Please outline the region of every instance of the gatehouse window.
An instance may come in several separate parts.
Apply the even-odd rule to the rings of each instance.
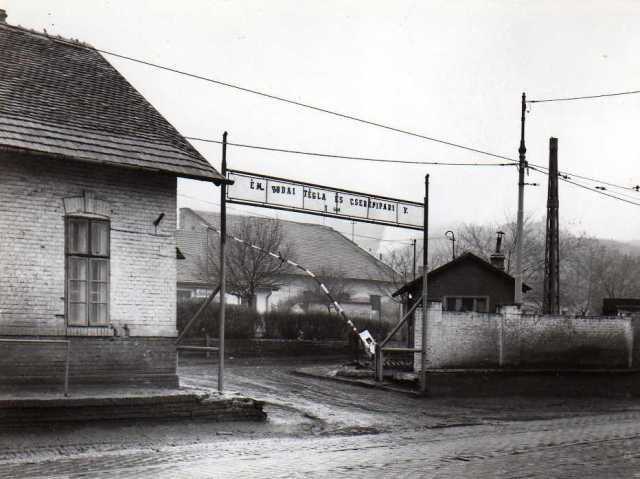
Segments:
[[[109,320],[109,292],[110,232],[110,221],[77,217],[68,217],[66,225],[66,284],[67,298],[66,313],[68,326],[94,326],[107,325]]]
[[[446,296],[444,302],[446,311],[467,312],[479,312],[484,313],[488,312],[488,297],[484,296],[483,297],[461,296]]]

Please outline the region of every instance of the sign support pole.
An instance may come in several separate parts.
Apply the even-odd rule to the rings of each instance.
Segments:
[[[219,322],[219,357],[218,380],[218,390],[221,394],[224,389],[224,362],[225,340],[225,318],[226,296],[226,259],[225,255],[226,237],[226,182],[221,182],[221,195],[220,228],[221,232],[220,237],[220,299]],[[222,176],[226,178],[227,163],[226,159],[227,143],[227,132],[223,132],[221,172]]]
[[[428,280],[427,276],[428,270],[428,222],[429,218],[428,213],[429,181],[429,173],[425,177],[424,217],[423,226],[423,272],[422,276],[423,280],[422,297],[422,323],[421,346],[421,360],[420,383],[420,391],[423,395],[427,393],[427,365],[428,361],[427,350],[428,305]]]

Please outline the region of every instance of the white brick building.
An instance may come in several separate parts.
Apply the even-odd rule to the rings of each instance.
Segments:
[[[176,286],[176,177],[186,177],[219,183],[223,178],[94,48],[0,23],[0,239],[0,336],[6,338],[71,338],[71,382],[138,382],[175,384]],[[0,382],[59,381],[61,350],[57,345],[0,343]]]
[[[290,248],[290,258],[320,276],[331,290],[331,281],[340,280],[341,297],[337,298],[349,317],[395,320],[399,313],[399,303],[391,298],[391,294],[398,286],[392,280],[395,274],[392,269],[337,231],[323,225],[280,220],[282,243]],[[186,259],[178,263],[178,296],[186,298],[197,296],[206,296],[211,289],[211,282],[207,280],[203,267],[207,241],[206,225],[217,227],[219,223],[219,213],[180,208],[180,228],[177,233],[177,242]],[[310,308],[324,310],[327,306],[317,301],[325,299],[316,281],[298,269],[284,267],[274,279],[276,286],[262,288],[256,292],[256,310],[261,313],[269,311],[274,308],[293,307],[299,311]],[[230,234],[241,235],[237,230],[245,219],[256,223],[267,221],[263,218],[227,215]],[[209,240],[217,240],[216,234],[209,234]]]

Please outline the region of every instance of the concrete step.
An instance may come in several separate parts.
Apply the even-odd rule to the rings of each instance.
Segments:
[[[190,392],[179,394],[163,394],[144,396],[116,396],[53,398],[35,399],[31,398],[23,399],[18,398],[0,399],[0,425],[17,425],[58,422],[79,422],[109,420],[153,419],[157,420],[198,418],[219,421],[262,421],[267,418],[263,410],[263,403],[250,398],[221,396]]]

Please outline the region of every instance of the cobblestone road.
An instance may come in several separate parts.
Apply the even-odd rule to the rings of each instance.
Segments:
[[[127,440],[126,434],[122,436],[121,447],[99,447],[100,437],[94,438],[95,447],[68,444],[57,451],[51,444],[30,454],[0,455],[0,477],[7,478],[236,478],[362,478],[366,477],[529,478],[579,477],[583,478],[640,477],[640,409],[635,401],[467,400],[450,401],[417,399],[399,394],[289,376],[284,366],[232,366],[228,387],[240,389],[270,402],[271,423],[262,430],[218,424],[203,430],[197,425],[188,426],[199,441],[187,441],[189,435],[178,430],[184,425],[166,426],[155,437],[153,431],[144,430],[145,441]],[[186,383],[211,388],[213,376],[204,365],[183,367],[182,374]],[[229,430],[230,434],[215,435]],[[285,424],[293,427],[280,429]]]

